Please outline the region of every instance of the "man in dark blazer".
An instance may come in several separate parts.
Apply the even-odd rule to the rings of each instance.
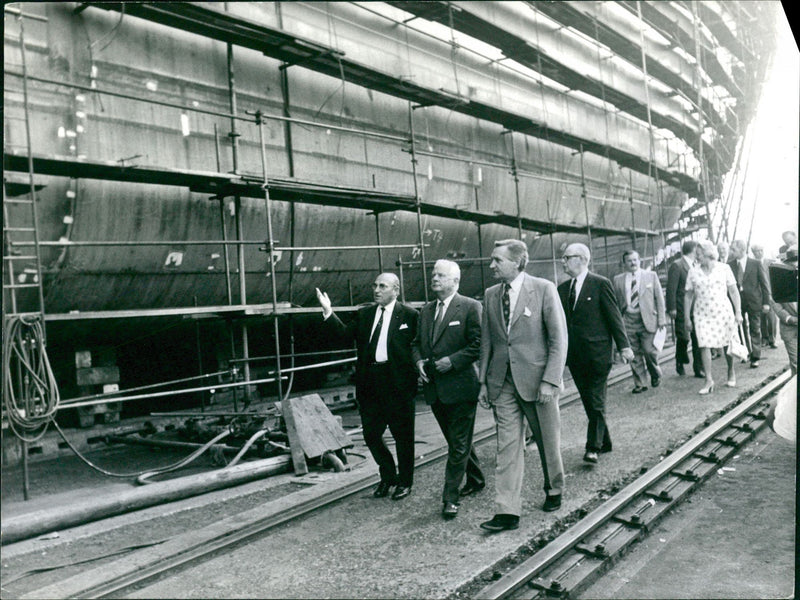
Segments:
[[[595,464],[598,460],[598,453],[612,451],[612,443],[605,419],[605,405],[607,380],[612,364],[612,339],[626,361],[633,361],[634,355],[628,340],[623,320],[617,304],[611,282],[605,277],[589,272],[590,252],[585,244],[575,243],[568,245],[562,257],[563,268],[570,277],[557,288],[566,316],[568,327],[568,350],[567,363],[579,393],[588,418],[586,449],[584,461]]]
[[[686,280],[690,268],[694,265],[697,242],[688,239],[682,246],[682,256],[670,265],[667,278],[666,305],[667,312],[674,321],[676,340],[676,349],[675,353],[676,365],[676,372],[681,376],[685,375],[684,365],[689,364],[688,347],[691,340],[692,354],[692,363],[694,376],[698,378],[704,378],[705,374],[702,367],[702,360],[700,350],[694,330],[686,331],[685,318],[685,311],[691,308],[684,306]]]
[[[457,263],[446,260],[436,260],[431,277],[431,288],[438,299],[425,305],[421,310],[417,335],[412,345],[412,354],[423,384],[424,396],[436,419],[448,444],[448,457],[445,469],[445,480],[442,495],[442,517],[452,519],[457,515],[460,497],[475,493],[485,488],[485,480],[472,444],[479,386],[476,362],[480,351],[482,305],[478,301],[457,294],[460,278],[460,269]],[[466,473],[466,482],[463,489],[458,489]]]
[[[530,429],[539,451],[546,497],[541,510],[548,512],[558,510],[561,506],[565,478],[560,447],[561,424],[558,397],[561,390],[567,347],[566,322],[554,284],[548,280],[531,276],[524,272],[528,259],[527,245],[518,239],[497,240],[491,257],[490,268],[499,283],[486,290],[481,325],[481,342],[479,374],[481,384],[478,399],[483,408],[493,408],[497,433],[497,453],[495,487],[496,513],[492,519],[480,524],[481,528],[493,532],[518,528],[521,509],[521,495],[524,472],[526,422]]]
[[[381,273],[373,284],[373,295],[376,302],[358,310],[355,320],[346,325],[334,314],[327,294],[316,290],[326,323],[344,339],[355,340],[357,348],[356,381],[356,393],[365,441],[379,468],[381,480],[372,494],[376,497],[386,497],[395,486],[391,499],[398,500],[409,496],[413,481],[414,459],[414,433],[415,399],[417,388],[417,374],[412,357],[411,344],[417,333],[418,315],[416,310],[397,302],[400,286],[398,277],[391,273]],[[397,463],[382,439],[387,425],[396,443]]]
[[[734,240],[730,246],[730,252],[731,258],[728,263],[734,274],[740,293],[742,313],[747,315],[749,335],[746,336],[750,353],[749,359],[751,368],[758,368],[761,355],[761,315],[769,312],[771,293],[767,273],[762,263],[755,259],[747,257],[747,244],[741,240]]]

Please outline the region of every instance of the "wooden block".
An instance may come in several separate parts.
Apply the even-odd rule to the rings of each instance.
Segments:
[[[351,440],[345,433],[340,423],[331,413],[318,394],[314,393],[289,399],[299,442],[305,455],[309,458],[318,457],[328,451],[334,451],[354,446]]]
[[[115,366],[80,368],[76,370],[77,382],[78,386],[89,385],[101,385],[105,384],[118,383],[120,378],[119,372],[119,368]]]

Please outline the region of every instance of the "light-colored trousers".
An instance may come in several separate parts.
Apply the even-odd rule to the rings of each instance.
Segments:
[[[549,495],[561,495],[564,483],[564,472],[560,448],[560,413],[557,396],[547,403],[529,402],[523,401],[517,392],[509,370],[499,395],[495,401],[493,408],[497,432],[497,456],[495,488],[496,513],[517,515],[521,514],[521,492],[524,473],[524,464],[526,420],[529,424],[538,448],[542,466],[545,492]]]
[[[648,387],[647,376],[649,372],[651,378],[659,378],[663,375],[658,363],[658,351],[653,344],[655,333],[647,332],[640,313],[627,311],[623,317],[631,348],[634,354],[631,364],[635,387]]]

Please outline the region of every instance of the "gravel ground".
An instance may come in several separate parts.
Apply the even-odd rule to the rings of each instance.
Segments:
[[[464,501],[457,519],[447,522],[439,516],[443,466],[441,462],[417,470],[413,494],[403,501],[376,500],[366,491],[275,529],[258,540],[135,591],[128,597],[145,598],[395,598],[470,597],[471,592],[485,584],[494,572],[528,555],[646,468],[656,462],[749,388],[783,369],[784,355],[768,349],[760,370],[740,369],[738,389],[722,388],[710,397],[696,395],[702,381],[666,374],[661,388],[633,397],[628,380],[610,388],[608,418],[616,449],[595,467],[582,462],[586,418],[579,402],[562,410],[562,449],[568,479],[562,509],[552,514],[539,510],[544,497],[539,462],[534,446],[527,455],[522,522],[518,530],[492,535],[479,530],[478,524],[493,515],[494,445],[490,440],[477,449],[489,481],[485,491]],[[147,544],[269,503],[300,487],[287,475],[246,486],[252,492],[161,518],[139,521],[133,519],[123,528],[69,541],[40,541],[26,547],[27,552],[3,547],[3,597],[13,598],[81,571],[78,566],[10,581],[26,570],[67,563],[90,557],[107,556],[132,545]],[[423,454],[444,443],[426,406],[420,403],[418,420],[419,454]],[[479,409],[477,430],[492,425],[491,413]],[[353,468],[366,474],[374,472],[374,464],[369,460]],[[715,378],[724,380],[724,361],[714,361]],[[253,492],[259,485],[268,488]]]

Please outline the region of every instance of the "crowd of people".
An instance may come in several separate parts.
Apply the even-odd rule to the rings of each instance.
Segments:
[[[515,239],[497,240],[488,266],[498,283],[485,290],[483,303],[459,294],[460,269],[456,261],[436,260],[430,277],[434,299],[417,311],[399,302],[400,280],[392,273],[380,273],[373,283],[373,303],[359,309],[354,319],[346,326],[335,313],[327,293],[316,289],[326,326],[343,339],[357,343],[356,390],[365,441],[379,469],[380,480],[372,495],[400,500],[412,492],[414,464],[414,404],[419,384],[449,447],[442,491],[442,518],[456,518],[462,498],[482,491],[487,484],[472,442],[477,406],[492,410],[496,423],[495,515],[479,526],[494,533],[519,527],[526,442],[531,438],[538,447],[546,496],[541,507],[546,512],[560,509],[565,477],[560,446],[561,425],[558,398],[563,388],[564,368],[568,365],[588,419],[584,459],[591,466],[613,447],[605,412],[607,383],[616,351],[631,368],[635,395],[660,385],[663,375],[657,356],[663,347],[669,315],[675,323],[675,370],[682,377],[690,363],[695,376],[705,381],[698,394],[713,394],[716,384],[712,377],[712,349],[726,357],[728,387],[736,387],[735,359],[727,349],[741,335],[751,369],[760,366],[763,317],[775,324],[786,347],[792,371],[796,374],[797,321],[796,282],[797,244],[794,232],[785,232],[781,260],[794,268],[794,292],[772,296],[767,264],[754,246],[754,258],[747,258],[747,244],[737,239],[730,244],[686,241],[668,271],[665,294],[657,274],[642,268],[639,254],[632,249],[623,254],[624,271],[611,280],[589,270],[592,255],[585,244],[568,244],[561,258],[567,279],[559,285],[524,272],[529,258],[526,243]],[[382,439],[387,427],[395,440],[397,461]],[[764,343],[775,346],[775,338],[764,325]]]

